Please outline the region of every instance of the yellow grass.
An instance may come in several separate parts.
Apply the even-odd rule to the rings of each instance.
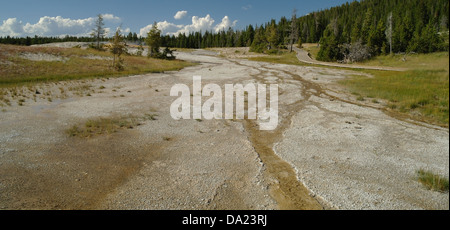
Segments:
[[[123,56],[125,70],[118,72],[112,66],[112,60],[107,60],[114,56],[110,53],[90,49],[85,50],[74,48],[69,49],[65,48],[33,47],[6,45],[0,45],[0,86],[7,86],[25,83],[30,83],[46,81],[58,81],[76,79],[102,77],[123,76],[146,73],[150,73],[179,70],[185,67],[191,66],[195,64],[177,60],[171,61],[167,60],[153,59],[145,57],[129,56]],[[33,61],[25,59],[20,56],[25,53],[40,54],[47,54],[65,59],[63,61]],[[98,60],[88,59],[87,56],[93,56],[100,59]]]

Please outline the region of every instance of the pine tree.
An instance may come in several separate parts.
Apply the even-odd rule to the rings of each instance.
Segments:
[[[275,23],[274,23],[269,26],[269,27],[266,31],[266,38],[268,42],[268,50],[270,50],[276,48],[279,44],[279,38],[277,29],[275,25]]]
[[[126,53],[126,45],[125,40],[121,32],[120,28],[119,27],[116,31],[114,36],[111,41],[110,50],[113,54],[114,58],[113,59],[113,66],[117,71],[121,71],[124,69],[123,60],[121,57],[122,54]]]
[[[161,36],[161,31],[159,30],[156,22],[155,21],[150,31],[148,32],[147,37],[145,41],[147,44],[149,48],[148,53],[148,57],[157,58],[160,56]],[[185,47],[184,45],[183,49]]]
[[[368,41],[368,40],[371,28],[372,28],[373,12],[372,8],[369,8],[366,13],[365,16],[362,26],[361,30],[361,34],[360,36],[361,40],[365,45]]]
[[[133,41],[133,36],[132,32],[128,32],[130,33],[127,35],[127,40],[129,41]]]
[[[430,23],[425,27],[423,28],[421,32],[416,31],[413,40],[412,40],[409,48],[407,49],[411,52],[426,53],[434,52],[438,51],[442,42],[438,33],[436,29],[433,24],[434,23]]]
[[[267,42],[264,33],[264,29],[261,25],[261,27],[257,28],[255,32],[255,36],[251,46],[250,51],[260,53],[264,52]]]
[[[297,42],[298,48],[302,48],[303,44],[302,42],[302,38],[300,37]]]
[[[103,40],[106,35],[106,31],[104,27],[104,20],[102,15],[100,14],[99,14],[97,19],[95,22],[95,27],[92,32],[91,35],[92,36],[95,38],[97,43],[96,48],[98,49],[102,48],[100,46],[100,41]]]
[[[234,33],[234,32],[231,27],[230,27],[227,32],[226,41],[226,47],[233,47],[235,46]]]
[[[374,56],[381,54],[382,52],[383,43],[385,43],[386,38],[385,34],[386,28],[385,24],[383,20],[380,20],[377,25],[378,26],[372,25],[371,28],[367,44],[371,51],[371,54]]]
[[[353,43],[357,42],[361,40],[361,17],[359,14],[358,16],[355,21],[355,22],[351,31],[351,43]]]
[[[335,61],[339,59],[340,57],[340,52],[337,40],[332,27],[330,24],[325,31],[320,43],[321,48],[317,56],[317,59],[321,61]]]
[[[250,24],[247,28],[243,39],[244,39],[245,45],[248,47],[250,47],[253,41],[255,35],[255,31],[253,26],[251,25]]]

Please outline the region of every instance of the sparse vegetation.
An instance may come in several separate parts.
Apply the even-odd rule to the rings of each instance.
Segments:
[[[387,108],[400,113],[407,114],[413,119],[423,121],[445,127],[449,127],[449,57],[448,52],[439,52],[441,53],[422,54],[418,54],[406,56],[391,55],[383,56],[379,56],[369,61],[362,63],[362,65],[375,66],[385,66],[409,69],[403,72],[356,69],[351,69],[373,77],[367,77],[363,75],[355,75],[350,78],[339,82],[344,86],[354,95],[356,95],[358,101],[364,101],[364,98],[371,98],[374,103],[380,99],[389,101]],[[295,54],[286,52],[281,55],[269,55],[260,57],[249,58],[249,60],[283,64],[289,64],[305,66],[317,66],[302,63],[298,60]],[[340,68],[338,67],[319,66],[322,68]]]
[[[124,70],[120,72],[115,71],[111,66],[111,60],[114,58],[112,53],[98,51],[93,49],[77,49],[41,47],[32,47],[8,45],[0,45],[1,52],[0,53],[0,86],[15,86],[20,84],[44,82],[49,82],[79,79],[92,79],[101,77],[124,76],[146,73],[157,73],[178,70],[195,64],[177,60],[171,60],[173,61],[124,55],[123,60]],[[24,59],[20,57],[20,53],[47,54],[63,58],[67,61],[33,61]],[[89,56],[99,57],[96,59],[88,59]]]
[[[148,120],[152,120],[153,121],[157,120],[157,116],[159,115],[153,114],[146,114],[144,118],[144,119]]]
[[[72,137],[76,137],[87,138],[100,135],[106,135],[115,133],[122,129],[132,129],[142,124],[140,122],[141,119],[130,116],[125,117],[111,118],[103,118],[93,119],[89,120],[82,125],[75,125],[66,131],[67,134]]]
[[[416,172],[417,174],[417,180],[424,185],[427,189],[440,192],[448,192],[449,190],[449,181],[448,179],[441,176],[437,175],[432,172],[421,169]]]
[[[23,106],[23,104],[25,101],[25,99],[20,99],[18,102],[19,107],[20,106]]]
[[[358,96],[357,99],[359,101],[365,101],[365,98],[362,96]]]

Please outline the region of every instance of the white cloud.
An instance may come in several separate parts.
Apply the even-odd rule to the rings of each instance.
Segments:
[[[215,21],[211,17],[209,14],[202,18],[197,16],[193,16],[192,19],[192,24],[190,25],[185,26],[183,30],[181,32],[187,33],[192,32],[202,31],[204,32],[211,29],[212,28]]]
[[[122,30],[122,34],[127,35],[131,32],[131,29],[129,28],[124,29]]]
[[[189,12],[185,11],[178,11],[174,17],[174,19],[178,20],[183,18],[188,15],[186,14]]]
[[[0,36],[15,36],[19,37],[24,36],[63,36],[67,35],[78,36],[89,36],[94,26],[95,22],[97,18],[93,17],[82,19],[76,19],[64,18],[60,16],[54,17],[45,16],[40,18],[38,22],[34,24],[29,23],[23,24],[22,21],[19,21],[15,18],[11,18],[3,21],[3,24],[0,25]],[[106,22],[113,23],[117,23],[121,21],[120,18],[111,14],[104,14],[103,17]],[[108,32],[112,30],[109,28],[105,28]]]
[[[252,5],[248,4],[250,5],[243,6],[242,9],[244,10],[248,10],[252,9]]]
[[[172,23],[166,22],[168,21],[164,21],[162,22],[158,22],[157,25],[158,29],[161,30],[162,34],[175,34],[182,29],[183,29],[184,26],[182,25],[177,25]],[[140,31],[139,35],[143,37],[146,37],[148,32],[152,29],[153,25],[154,24],[150,24],[140,29]]]
[[[192,17],[192,23],[188,25],[179,25],[165,21],[157,23],[158,29],[160,29],[163,35],[176,35],[184,33],[187,34],[191,32],[197,32],[201,31],[203,32],[208,31],[219,32],[223,29],[227,30],[230,27],[234,27],[238,21],[231,21],[227,15],[223,18],[221,23],[214,25],[215,21],[208,13],[205,17],[201,17],[195,16]],[[145,27],[141,28],[140,32],[140,36],[146,37],[148,33],[154,25],[150,24]]]
[[[111,14],[104,14],[102,15],[104,20],[112,22],[121,22],[121,18],[113,15]]]
[[[222,30],[228,30],[228,28],[233,27],[237,24],[237,20],[236,20],[232,22],[231,21],[228,16],[225,16],[222,20],[222,22],[214,27],[216,33],[220,32]]]
[[[2,25],[0,25],[0,36],[8,36],[8,35],[12,37],[21,36],[24,32],[23,25],[21,21],[19,21],[15,18],[10,18],[6,20],[4,20]]]

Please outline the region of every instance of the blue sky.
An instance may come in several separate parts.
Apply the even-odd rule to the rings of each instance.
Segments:
[[[292,10],[296,7],[299,16],[315,11],[343,4],[347,0],[310,0],[306,1],[300,0],[250,0],[243,1],[231,0],[192,0],[188,1],[174,0],[159,1],[131,0],[90,0],[73,0],[69,1],[63,0],[34,0],[8,1],[1,0],[0,15],[0,36],[22,36],[37,33],[54,36],[66,34],[81,35],[87,33],[96,15],[100,13],[109,15],[105,21],[107,27],[113,30],[120,25],[125,32],[143,33],[149,29],[149,25],[156,21],[163,29],[163,33],[171,33],[184,32],[202,29],[219,29],[226,26],[231,26],[237,29],[241,29],[250,24],[261,24],[267,22],[272,18],[278,20],[283,16],[290,17]],[[187,11],[182,19],[174,19],[175,14],[179,11]]]

